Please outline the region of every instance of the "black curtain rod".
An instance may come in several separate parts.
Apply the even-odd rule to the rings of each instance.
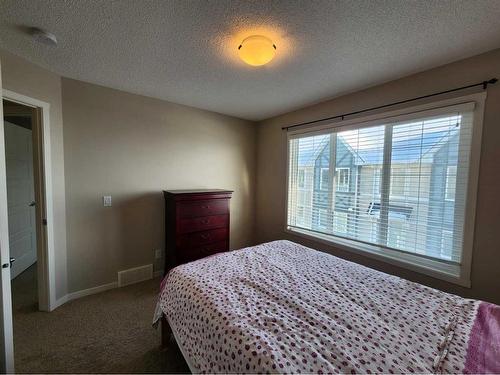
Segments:
[[[462,90],[479,86],[482,86],[483,90],[486,90],[488,85],[497,83],[498,79],[493,77],[492,79],[478,83],[465,86],[448,90],[435,93],[413,98],[391,103],[389,104],[374,107],[365,109],[343,114],[310,121],[283,127],[282,126],[282,130],[288,130],[297,127],[312,124],[319,122],[330,120],[339,119],[344,120],[345,117],[366,112],[384,108],[392,106],[406,103],[435,96]]]

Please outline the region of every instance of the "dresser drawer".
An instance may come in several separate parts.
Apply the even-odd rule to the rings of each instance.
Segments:
[[[199,217],[179,219],[178,224],[178,229],[177,229],[179,233],[187,233],[207,230],[217,228],[224,228],[228,226],[229,220],[229,215],[219,215]]]
[[[185,234],[179,236],[177,244],[179,248],[196,247],[203,245],[208,244],[219,242],[227,240],[228,236],[228,232],[227,228],[219,228],[210,230]]]
[[[228,241],[221,241],[216,243],[196,247],[181,249],[179,249],[177,255],[179,259],[178,260],[182,262],[188,262],[192,261],[212,255],[217,253],[224,252],[228,250]]]
[[[165,199],[166,254],[165,259],[165,272],[180,264],[193,261],[217,253],[229,251],[230,202],[232,191],[222,189],[198,190],[172,190],[163,192]]]
[[[229,201],[226,199],[215,199],[211,200],[203,200],[187,202],[179,202],[177,206],[177,211],[180,218],[187,218],[209,216],[223,214],[227,214],[229,207]]]

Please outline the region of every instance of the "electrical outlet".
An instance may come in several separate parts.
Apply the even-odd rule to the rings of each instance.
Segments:
[[[103,206],[106,207],[111,207],[112,205],[112,197],[110,196],[103,196]]]
[[[157,249],[154,251],[155,255],[155,259],[161,259],[162,257],[162,251],[161,249]]]

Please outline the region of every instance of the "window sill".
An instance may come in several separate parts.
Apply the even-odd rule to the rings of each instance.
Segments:
[[[442,280],[465,287],[470,288],[470,280],[462,276],[462,270],[460,265],[446,263],[435,260],[393,250],[373,245],[361,243],[355,241],[329,235],[313,232],[303,229],[286,227],[285,232],[342,249],[351,252],[388,263]]]

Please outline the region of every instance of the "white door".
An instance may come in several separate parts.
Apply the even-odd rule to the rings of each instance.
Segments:
[[[36,262],[36,220],[34,202],[34,184],[32,138],[32,130],[4,121],[5,151],[7,183],[8,214],[10,257],[15,258],[11,270],[11,280]]]
[[[4,129],[3,121],[0,121],[0,372],[13,373],[14,371],[13,335],[12,314],[11,285],[9,262],[10,255],[9,250],[8,222],[6,178],[4,136]],[[1,76],[1,67],[0,69],[0,116],[3,120],[3,106],[1,98],[2,89]]]

